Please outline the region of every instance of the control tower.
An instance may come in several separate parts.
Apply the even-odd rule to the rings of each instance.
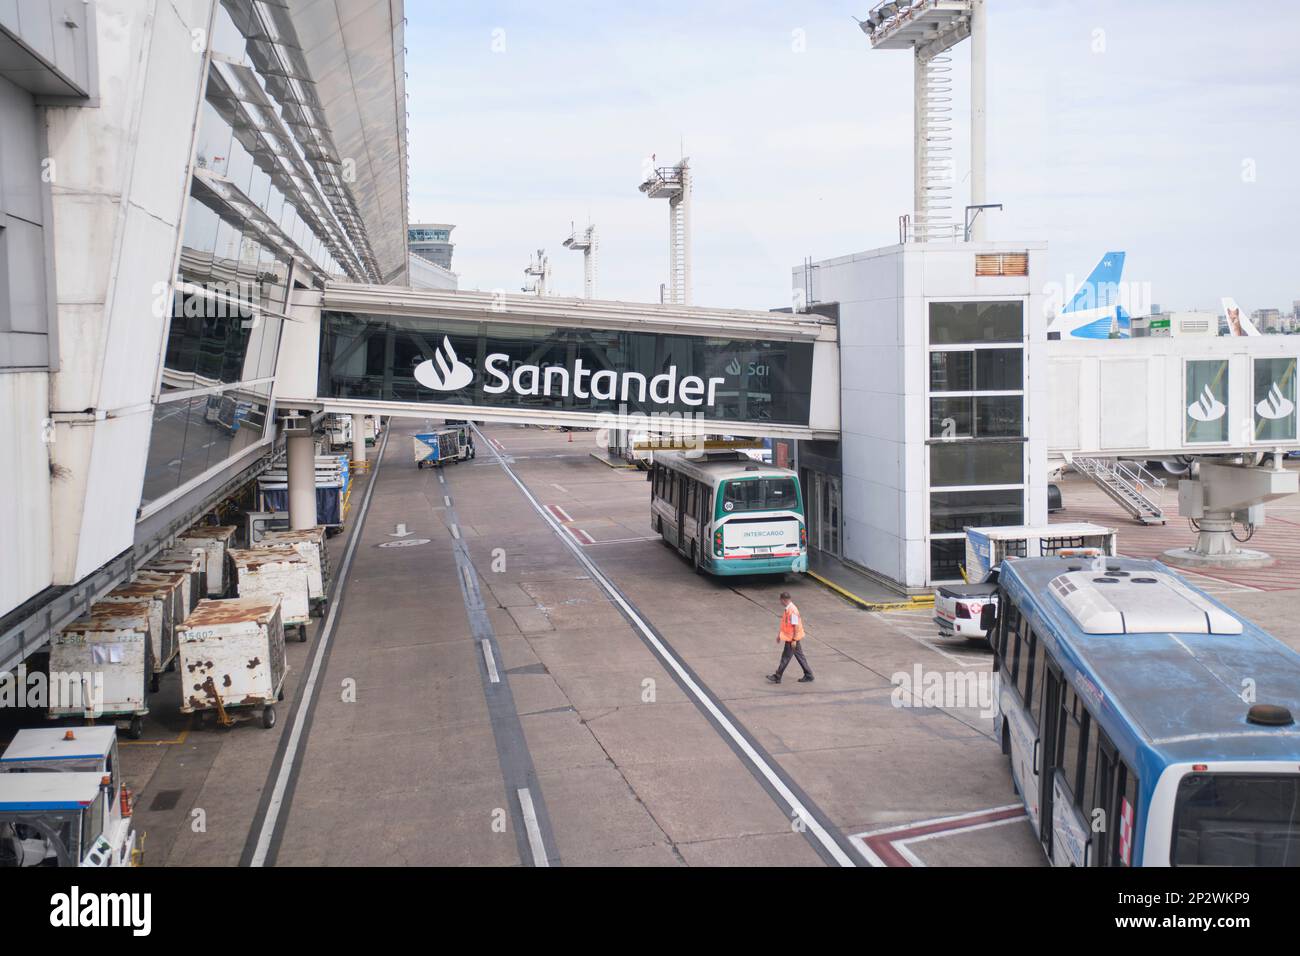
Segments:
[[[666,302],[670,304],[690,305],[691,301],[690,207],[692,186],[692,178],[688,158],[684,158],[673,167],[655,167],[638,188],[651,199],[667,199],[669,204],[669,279]]]

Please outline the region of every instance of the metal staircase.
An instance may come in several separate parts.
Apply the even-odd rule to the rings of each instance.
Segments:
[[[1144,467],[1136,462],[1114,459],[1077,457],[1070,460],[1075,469],[1088,477],[1135,519],[1146,525],[1164,524],[1166,520],[1163,509],[1159,501],[1160,494],[1167,483],[1165,479],[1157,477]]]

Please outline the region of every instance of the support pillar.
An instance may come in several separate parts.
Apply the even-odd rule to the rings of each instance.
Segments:
[[[1240,547],[1235,528],[1251,529],[1264,525],[1264,503],[1300,492],[1300,473],[1283,469],[1281,454],[1275,453],[1272,467],[1200,463],[1199,478],[1179,481],[1179,513],[1195,521],[1198,527],[1198,539],[1193,547],[1166,551],[1162,558],[1166,563],[1185,568],[1249,569],[1270,566],[1275,560],[1266,552]]]
[[[971,132],[970,205],[980,205],[986,203],[986,111],[987,88],[986,51],[987,21],[986,0],[973,0],[971,11],[971,60],[970,64],[971,84]],[[986,236],[984,215],[977,214],[971,227],[970,240],[977,242],[984,241]]]
[[[293,424],[286,430],[287,442],[287,473],[289,521],[291,530],[313,529],[317,524],[317,512],[315,478],[315,445],[308,418],[289,419]]]
[[[352,454],[351,459],[354,466],[354,471],[362,471],[366,470],[367,451],[365,441],[365,415],[356,414],[352,415]]]

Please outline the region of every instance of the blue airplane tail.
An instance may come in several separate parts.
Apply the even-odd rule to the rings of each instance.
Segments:
[[[1061,314],[1107,307],[1118,304],[1119,284],[1122,276],[1126,254],[1122,251],[1106,252],[1099,262],[1065,307],[1061,310]]]

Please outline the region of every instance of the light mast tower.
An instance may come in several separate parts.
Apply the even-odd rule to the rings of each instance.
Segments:
[[[522,291],[535,294],[541,298],[550,294],[548,289],[551,275],[549,259],[544,249],[538,249],[535,256],[528,266],[524,269],[525,283],[522,287]]]
[[[584,259],[584,297],[590,299],[595,297],[597,262],[597,242],[595,226],[590,224],[586,228],[581,234],[576,229],[571,222],[571,234],[563,243],[564,247],[577,251],[582,251]]]
[[[669,279],[666,303],[689,305],[691,301],[690,205],[692,186],[692,179],[688,158],[684,158],[673,167],[655,167],[638,188],[651,199],[667,199],[669,204]]]
[[[986,204],[986,0],[891,0],[877,4],[859,25],[876,49],[912,49],[914,57],[914,200],[910,227],[905,238],[921,241],[957,238],[978,241],[985,239],[980,213]],[[971,125],[970,201],[962,228],[952,219],[953,156],[952,147],[952,91],[951,62],[946,53],[969,35],[971,39],[970,87],[971,103]]]

